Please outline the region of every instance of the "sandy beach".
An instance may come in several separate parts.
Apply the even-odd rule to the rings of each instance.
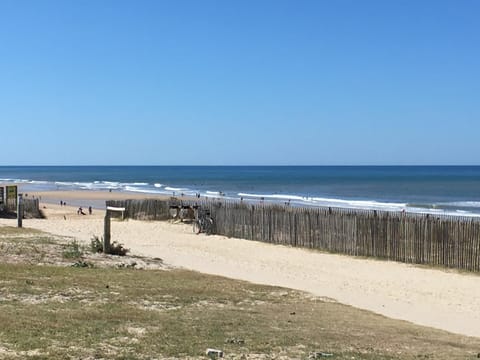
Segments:
[[[139,199],[151,198],[166,199],[170,197],[165,195],[133,193],[135,192],[122,192],[114,191],[110,192],[106,191],[85,191],[55,191],[33,192],[27,193],[27,197],[35,197],[40,199],[42,206],[46,206],[54,204],[60,204],[60,200],[70,206],[78,207],[81,206],[85,208],[91,206],[96,209],[103,210],[105,207],[105,200]]]
[[[390,317],[470,336],[480,337],[480,275],[426,268],[391,262],[354,258],[289,247],[271,245],[257,242],[218,236],[194,235],[190,224],[128,220],[112,222],[112,241],[117,241],[129,248],[133,254],[162,258],[168,264],[205,273],[225,276],[257,283],[281,286],[305,291],[319,297],[324,297],[359,308],[369,310]],[[105,212],[100,208],[95,208],[92,215],[77,215],[75,206],[61,206],[56,202],[61,199],[71,204],[87,204],[92,201],[103,202],[107,199],[142,198],[147,196],[135,194],[95,192],[57,192],[28,194],[41,198],[41,205],[48,219],[24,220],[24,227],[29,227],[60,235],[72,237],[85,243],[89,242],[93,235],[101,236],[103,232],[103,219]],[[15,226],[15,220],[0,219],[0,226]]]

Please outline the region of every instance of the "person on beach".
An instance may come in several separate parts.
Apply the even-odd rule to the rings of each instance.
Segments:
[[[90,205],[88,209],[89,215],[92,215],[92,208]]]
[[[86,215],[86,213],[84,213],[82,207],[79,207],[77,211],[77,214],[80,215]]]

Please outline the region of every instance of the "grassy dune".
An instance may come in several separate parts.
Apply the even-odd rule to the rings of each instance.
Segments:
[[[0,359],[163,359],[168,358],[203,359],[207,348],[223,349],[226,359],[306,359],[316,354],[317,358],[344,359],[475,359],[480,351],[480,339],[464,337],[387,318],[293,290],[252,284],[183,270],[139,270],[132,266],[125,266],[114,258],[108,266],[96,266],[101,256],[88,257],[84,248],[79,253],[71,251],[72,239],[63,239],[28,229],[0,228]],[[69,266],[80,261],[90,264],[85,268]]]

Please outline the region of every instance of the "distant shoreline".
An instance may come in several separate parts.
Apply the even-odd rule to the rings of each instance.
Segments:
[[[88,191],[99,193],[110,191],[123,198],[127,193],[129,198],[197,197],[230,201],[244,201],[253,204],[262,203],[300,207],[339,208],[359,210],[371,210],[443,216],[480,217],[480,166],[253,166],[114,166],[0,167],[0,185],[6,183],[17,183],[23,193],[69,191],[78,191],[84,194]]]
[[[170,198],[169,196],[157,194],[143,194],[115,191],[110,192],[106,191],[76,190],[67,191],[63,190],[57,191],[37,191],[26,193],[27,197],[34,197],[40,199],[40,204],[54,204],[59,205],[61,200],[63,202],[68,206],[79,206],[86,207],[91,206],[96,209],[105,209],[105,202],[108,200],[147,199],[156,198],[154,199],[166,200]]]
[[[216,198],[208,197],[203,197],[197,198],[193,196],[171,196],[160,194],[139,193],[124,191],[73,190],[59,190],[55,191],[36,191],[24,193],[24,196],[38,198],[40,199],[40,205],[52,204],[59,205],[61,201],[68,206],[88,208],[90,206],[98,210],[105,210],[107,200],[139,200],[150,199],[167,200],[174,198],[179,201],[191,202],[194,201],[227,201],[240,202],[240,199],[227,199],[220,197]],[[411,212],[403,212],[411,216],[436,216],[441,218],[452,217],[462,219],[480,219],[480,215],[476,214],[469,215],[457,214],[436,213],[422,212]],[[353,208],[338,206],[331,206],[331,208],[354,212],[375,211],[382,213],[400,214],[402,212],[383,209],[357,208]],[[283,205],[283,203],[254,200],[248,199],[244,203],[258,204],[259,202],[268,205]],[[306,206],[306,208],[315,208],[328,209],[328,206]],[[294,207],[303,207],[296,205],[291,205]]]

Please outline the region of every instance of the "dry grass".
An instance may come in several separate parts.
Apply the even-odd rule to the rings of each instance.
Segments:
[[[131,267],[119,267],[113,261],[110,267],[76,268],[68,266],[68,261],[53,265],[39,266],[30,262],[0,263],[0,359],[164,359],[168,358],[203,359],[206,349],[210,347],[224,350],[226,359],[306,359],[314,352],[332,353],[331,359],[474,359],[480,351],[480,339],[464,337],[387,318],[340,304],[330,300],[312,297],[300,292],[280,288],[264,286],[181,270],[137,270]],[[45,240],[46,234],[0,228],[0,243],[36,239],[44,239],[46,246],[62,246],[61,239]]]

